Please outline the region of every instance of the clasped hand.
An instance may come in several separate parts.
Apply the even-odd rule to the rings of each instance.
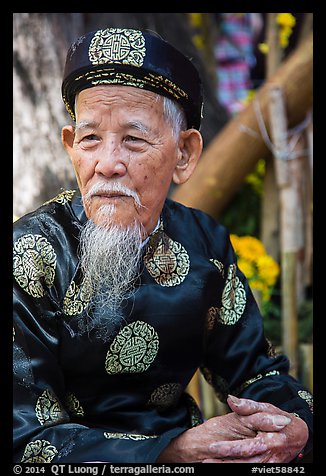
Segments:
[[[232,411],[226,415],[210,418],[202,424],[186,431],[173,440],[162,453],[157,461],[162,463],[166,462],[187,463],[193,462],[212,463],[287,463],[293,460],[304,447],[308,439],[308,429],[306,423],[301,419],[293,414],[284,411],[269,403],[258,402],[248,399],[229,396],[227,402]]]

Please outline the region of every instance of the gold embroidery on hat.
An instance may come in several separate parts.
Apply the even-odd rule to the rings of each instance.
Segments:
[[[104,432],[104,434],[105,438],[110,439],[116,439],[129,440],[138,441],[145,440],[153,438],[157,438],[157,436],[155,435],[148,435],[136,434],[128,433],[108,432]]]
[[[51,462],[58,452],[56,448],[50,442],[46,440],[36,440],[31,442],[26,445],[25,450],[21,462],[28,463],[47,463]]]
[[[62,421],[65,416],[65,412],[61,406],[59,401],[55,395],[51,390],[45,390],[38,399],[36,405],[35,410],[36,416],[41,425],[45,425],[48,423],[50,423]]]
[[[144,263],[149,273],[158,284],[169,287],[181,284],[189,273],[190,263],[189,256],[186,250],[180,243],[169,238],[163,231],[153,234],[149,241],[147,251],[144,257]]]
[[[138,67],[142,66],[146,54],[145,39],[141,31],[132,29],[119,29],[110,28],[103,30],[98,30],[92,39],[89,48],[89,60],[94,65],[108,63],[117,63],[126,64]]]
[[[145,372],[150,366],[155,359],[159,348],[159,338],[157,333],[153,327],[142,321],[135,321],[122,329],[117,335],[110,346],[105,362],[105,368],[108,374],[133,373]]]
[[[244,286],[240,280],[236,275],[236,264],[231,264],[228,269],[226,281],[224,289],[222,295],[222,305],[218,319],[222,323],[228,325],[232,325],[236,323],[241,317],[244,311],[246,304],[246,294]]]
[[[66,96],[67,95],[63,95],[63,101],[65,105],[67,111],[71,117],[73,121],[76,121],[76,117],[74,111],[69,102]]]
[[[178,100],[182,98],[188,99],[188,94],[169,79],[165,78],[161,75],[156,75],[152,73],[148,73],[142,77],[137,77],[130,72],[117,71],[113,68],[109,68],[105,69],[101,68],[87,72],[75,78],[77,84],[80,80],[84,79],[90,82],[94,86],[102,84],[122,84],[145,89],[148,87],[155,89],[160,93],[164,91],[170,95],[175,99]],[[71,114],[71,109],[67,111]],[[65,102],[67,108],[67,103]]]
[[[13,253],[13,275],[20,287],[30,295],[34,297],[41,297],[45,294],[44,283],[48,288],[53,284],[55,276],[56,262],[56,254],[52,246],[44,236],[36,234],[25,234],[14,242]]]
[[[160,409],[165,409],[176,405],[182,393],[182,386],[177,383],[168,383],[160,386],[153,391],[148,402],[148,405],[152,405],[157,407]]]

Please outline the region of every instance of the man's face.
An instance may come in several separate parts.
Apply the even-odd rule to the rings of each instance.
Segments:
[[[78,96],[76,106],[76,127],[71,133],[71,138],[65,144],[72,161],[81,193],[83,198],[86,215],[97,224],[104,224],[105,216],[101,218],[99,210],[104,204],[114,206],[113,221],[123,226],[127,226],[136,220],[143,224],[148,234],[152,231],[158,221],[180,154],[178,143],[173,136],[171,127],[163,115],[163,99],[148,91],[126,86],[97,86],[81,91]],[[138,195],[141,206],[125,191],[105,192],[100,185],[98,191],[90,194],[89,199],[84,199],[95,184],[110,184],[110,183],[125,187]]]

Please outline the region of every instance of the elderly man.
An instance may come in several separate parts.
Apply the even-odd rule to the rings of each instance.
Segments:
[[[312,397],[302,385],[288,374],[288,361],[285,356],[272,355],[263,333],[262,319],[245,277],[237,267],[235,255],[226,230],[203,212],[185,207],[167,198],[171,181],[181,185],[193,173],[202,151],[202,139],[199,131],[202,105],[201,83],[197,72],[190,60],[155,34],[139,30],[109,28],[87,34],[76,41],[68,52],[62,90],[63,100],[75,123],[62,128],[62,141],[74,167],[80,192],[64,191],[35,211],[21,218],[14,224],[14,398],[14,458],[16,462],[84,462],[95,461],[125,463],[168,462],[294,462],[311,449]],[[203,421],[194,401],[185,391],[198,367],[223,401],[229,403],[230,413]]]

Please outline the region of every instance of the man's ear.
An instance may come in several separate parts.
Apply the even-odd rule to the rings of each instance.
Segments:
[[[74,139],[75,135],[75,130],[74,126],[70,125],[67,125],[62,128],[61,135],[61,139],[64,147],[68,154],[70,155],[70,153],[73,148]]]
[[[183,183],[187,181],[195,170],[197,164],[202,152],[203,144],[202,137],[199,131],[195,129],[187,129],[189,130],[182,131],[180,135],[179,146],[179,158],[176,165],[173,175],[173,182],[178,185]]]

